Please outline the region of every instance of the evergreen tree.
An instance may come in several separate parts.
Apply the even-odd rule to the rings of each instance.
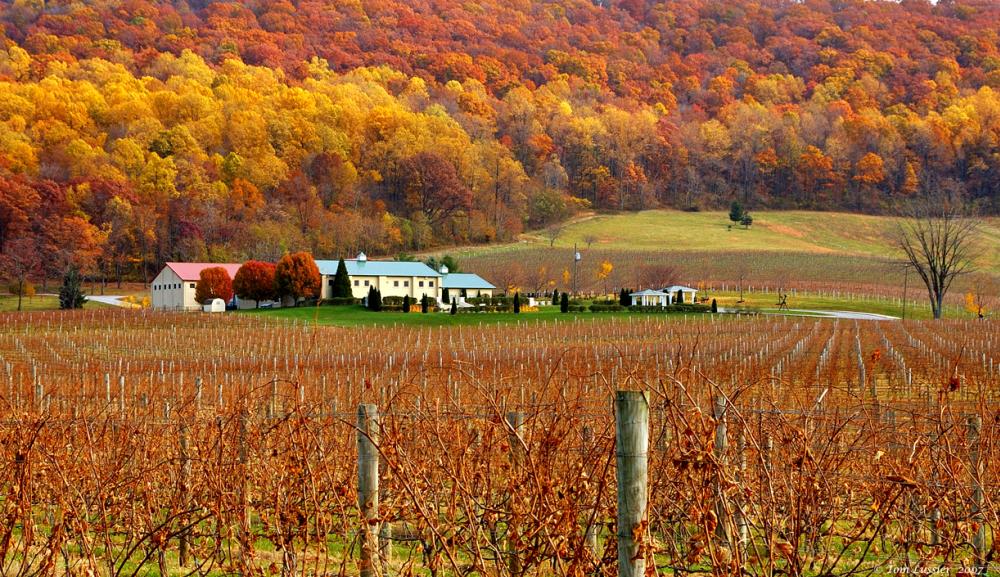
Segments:
[[[744,215],[744,210],[742,206],[739,202],[734,200],[731,206],[729,214],[729,218],[732,222],[737,223],[741,223]]]
[[[82,291],[80,279],[78,271],[75,266],[71,266],[64,275],[63,282],[59,292],[59,297],[60,309],[66,310],[82,308],[85,301],[87,300]]]
[[[749,229],[753,222],[753,217],[748,213],[744,213],[740,221],[740,222],[744,227],[745,229]]]
[[[369,289],[365,304],[368,310],[375,311],[375,287],[370,285]]]
[[[457,303],[453,301],[451,304],[450,313],[451,314],[453,315],[457,314]]]
[[[342,257],[338,263],[331,290],[331,298],[351,298],[353,294],[348,273],[344,259]]]
[[[560,303],[560,313],[567,313],[569,306],[569,298],[568,293],[562,293]]]
[[[513,312],[519,315],[521,306],[520,301],[519,292],[516,292],[513,299]]]
[[[717,302],[715,298],[713,298],[711,304],[711,312],[714,313],[718,313],[718,307]]]
[[[554,289],[552,295],[552,304],[555,305],[559,302],[559,293],[558,289]]]
[[[411,308],[411,301],[409,295],[404,295],[402,306],[402,309],[404,313],[409,313]]]
[[[382,299],[380,291],[378,289],[374,289],[374,297],[373,306],[372,310],[378,312],[382,310]]]
[[[619,304],[624,307],[630,306],[631,302],[631,298],[629,292],[626,288],[622,288],[620,292],[619,299]]]
[[[429,300],[426,294],[423,294],[421,300],[421,313],[428,313],[429,309]]]

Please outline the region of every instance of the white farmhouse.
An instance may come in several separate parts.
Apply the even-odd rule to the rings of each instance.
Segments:
[[[414,261],[381,261],[369,260],[363,252],[355,259],[344,259],[351,285],[353,296],[360,299],[366,297],[372,285],[384,296],[409,296],[417,301],[424,295],[439,301],[443,295],[442,289],[450,290],[449,296],[459,296],[464,288],[468,297],[492,295],[495,287],[477,275],[465,273],[449,273],[446,267],[442,267],[441,271],[435,271],[425,263]],[[331,291],[339,261],[335,260],[321,260],[316,262],[323,279],[321,299],[331,298]]]
[[[162,310],[184,310],[195,311],[202,310],[202,306],[195,301],[196,286],[202,270],[214,267],[223,267],[233,278],[241,266],[239,263],[183,263],[169,262],[154,279],[151,285],[151,304],[153,309]]]
[[[436,300],[440,287],[440,275],[422,262],[400,261],[369,261],[363,252],[355,259],[345,260],[353,296],[359,299],[366,298],[372,285],[384,296],[408,296],[418,300],[424,295]],[[331,298],[331,291],[339,261],[335,260],[320,260],[316,262],[322,277],[321,299]]]

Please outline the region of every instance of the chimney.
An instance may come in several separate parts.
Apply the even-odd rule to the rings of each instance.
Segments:
[[[368,260],[367,259],[366,255],[362,252],[360,252],[357,257],[356,260],[359,262],[365,262]]]

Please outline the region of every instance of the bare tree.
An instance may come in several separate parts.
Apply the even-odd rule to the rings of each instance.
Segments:
[[[583,236],[582,240],[584,241],[588,249],[591,248],[592,244],[596,242],[598,239],[597,235],[591,233]]]
[[[899,224],[897,242],[910,264],[923,281],[927,289],[934,318],[941,319],[944,299],[955,278],[972,270],[971,253],[979,222],[959,210],[946,207],[931,208],[929,204],[919,209],[914,215]]]
[[[4,251],[0,256],[0,272],[9,278],[16,287],[18,296],[17,311],[22,311],[22,302],[26,286],[31,277],[40,274],[42,270],[42,261],[40,257],[40,245],[33,236],[23,236],[7,243]]]
[[[564,231],[564,226],[561,224],[555,224],[543,230],[543,235],[549,242],[550,248],[554,246],[554,242],[561,236]]]
[[[677,282],[679,278],[679,274],[676,268],[668,264],[662,263],[654,263],[640,266],[637,272],[636,278],[643,288],[654,288],[658,289],[666,287]]]

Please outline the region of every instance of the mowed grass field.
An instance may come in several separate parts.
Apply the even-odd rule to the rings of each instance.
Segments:
[[[895,245],[895,236],[899,222],[896,218],[856,214],[796,211],[754,212],[754,225],[747,229],[728,220],[728,213],[720,211],[694,213],[668,210],[651,210],[635,213],[585,216],[566,224],[554,243],[553,247],[628,251],[701,252],[725,252],[740,251],[845,255],[885,259],[898,259],[902,257]],[[983,219],[977,253],[978,268],[1000,274],[1000,218]],[[517,243],[487,247],[469,247],[450,252],[458,255],[475,256],[491,252],[519,251],[529,247],[550,246],[545,230],[525,233]]]
[[[674,270],[676,283],[731,289],[742,279],[744,286],[795,289],[841,300],[863,295],[888,299],[901,299],[904,285],[903,253],[895,245],[900,222],[893,217],[800,211],[756,212],[750,229],[731,223],[725,211],[691,213],[664,209],[634,213],[585,215],[560,227],[556,241],[550,243],[552,229],[524,233],[516,242],[499,245],[462,247],[435,253],[455,256],[463,269],[481,274],[499,286],[569,288],[573,285],[573,246],[583,254],[575,272],[578,291],[600,293],[607,286],[645,287],[643,269],[666,266]],[[976,271],[992,278],[994,287],[1000,287],[1000,218],[984,219],[973,249]],[[955,282],[950,299],[958,306],[973,277],[964,277]],[[910,300],[923,298],[923,287],[914,273],[908,279]],[[597,279],[598,266],[607,260],[615,269],[607,279]]]

